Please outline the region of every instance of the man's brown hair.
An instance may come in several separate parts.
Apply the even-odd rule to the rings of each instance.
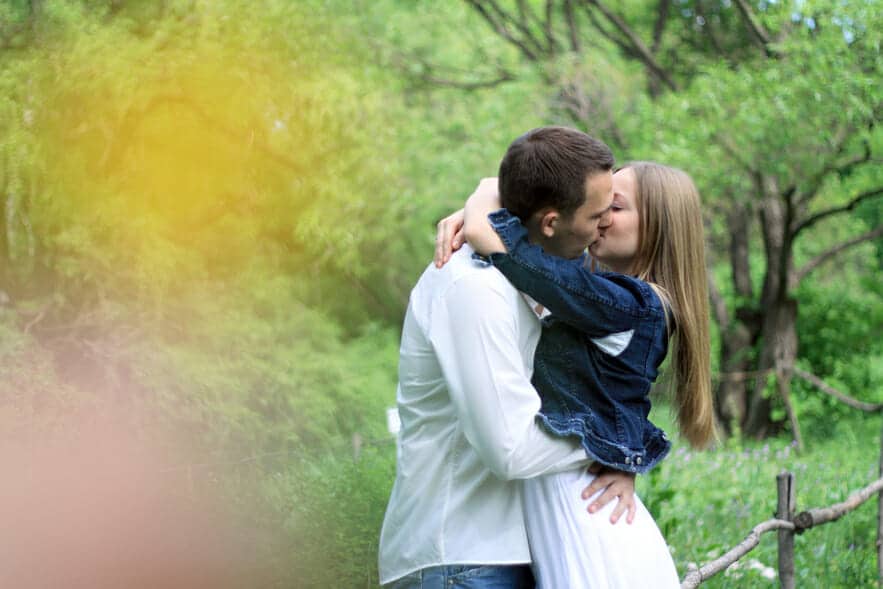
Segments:
[[[549,207],[556,209],[563,217],[570,217],[585,201],[585,180],[594,174],[611,170],[615,164],[613,154],[606,144],[576,129],[558,126],[548,126],[534,129],[517,138],[509,147],[501,163],[499,171],[499,190],[502,205],[525,222],[537,211]]]

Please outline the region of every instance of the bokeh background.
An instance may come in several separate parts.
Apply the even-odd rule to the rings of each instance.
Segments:
[[[435,222],[459,206],[481,176],[491,176],[511,139],[545,123],[576,126],[609,142],[619,160],[652,159],[684,168],[696,181],[705,203],[713,316],[715,385],[721,440],[711,451],[695,452],[679,441],[670,459],[637,483],[671,545],[680,573],[722,553],[775,510],[775,474],[784,467],[797,473],[799,507],[826,506],[878,477],[879,417],[846,406],[820,391],[807,374],[867,403],[883,402],[883,111],[882,4],[877,0],[373,0],[3,0],[0,4],[0,369],[1,539],[19,547],[0,556],[0,584],[21,587],[375,587],[378,531],[395,470],[395,437],[387,430],[387,408],[394,406],[398,336],[409,290],[432,257]],[[798,587],[860,587],[875,583],[875,513],[867,506],[837,523],[797,537]],[[775,585],[775,545],[771,539],[708,587],[763,587]],[[674,433],[662,380],[653,418]]]

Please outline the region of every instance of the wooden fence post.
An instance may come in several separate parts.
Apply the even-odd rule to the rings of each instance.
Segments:
[[[795,589],[794,530],[781,528],[778,532],[778,570],[780,586],[784,589]],[[777,492],[778,500],[776,518],[782,520],[793,521],[795,510],[795,486],[794,475],[790,472],[784,471],[777,476]]]

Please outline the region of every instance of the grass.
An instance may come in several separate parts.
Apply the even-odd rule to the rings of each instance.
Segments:
[[[798,454],[790,439],[778,438],[760,442],[732,438],[711,451],[695,452],[678,439],[669,457],[654,471],[638,480],[638,492],[656,519],[672,550],[681,578],[685,575],[690,563],[701,565],[719,556],[741,541],[756,524],[773,517],[776,507],[776,475],[785,469],[795,474],[797,511],[828,506],[844,500],[852,493],[876,479],[879,454],[880,423],[877,418],[858,416],[833,425],[834,434],[818,439],[806,432],[806,449]],[[839,520],[807,531],[795,539],[796,584],[800,587],[851,588],[876,586],[876,502],[871,500]],[[777,546],[775,533],[762,535],[760,544],[736,566],[701,585],[706,588],[745,587],[776,587]],[[668,431],[675,431],[663,411],[653,416]]]
[[[825,428],[827,434],[814,439],[811,422],[804,425],[807,450],[799,454],[786,437],[759,442],[732,438],[711,451],[693,451],[676,438],[672,452],[660,466],[638,480],[637,491],[653,514],[671,548],[681,579],[687,573],[689,563],[705,564],[741,541],[755,525],[772,517],[776,507],[776,474],[787,469],[796,475],[797,511],[838,503],[877,478],[880,428],[879,419],[860,415]],[[376,555],[379,527],[394,474],[395,448],[391,443],[369,450],[358,463],[345,456],[317,461],[290,473],[278,473],[271,499],[284,523],[288,547],[283,569],[296,572],[297,581],[281,583],[286,587],[377,587]],[[876,586],[876,503],[873,499],[837,521],[809,530],[795,539],[796,586],[847,589]],[[736,566],[702,584],[703,589],[776,587],[776,533],[763,534],[760,544]],[[664,408],[654,413],[654,421],[671,433],[676,430]]]

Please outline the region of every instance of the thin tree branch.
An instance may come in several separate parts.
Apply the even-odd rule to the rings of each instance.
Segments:
[[[743,381],[765,377],[775,372],[775,368],[767,368],[767,369],[748,371],[730,371],[717,373],[716,381],[744,382]]]
[[[838,162],[838,158],[845,152],[847,143],[854,129],[844,128],[837,133],[835,141],[836,149],[831,161],[816,173],[808,183],[809,188],[799,197],[798,204],[802,206],[814,198],[822,186],[825,178],[832,173],[846,173],[856,166],[869,161],[871,157],[870,143],[866,140],[863,141],[864,148],[862,154],[845,161]]]
[[[426,73],[419,75],[420,79],[428,84],[439,86],[456,88],[469,91],[494,87],[504,83],[515,79],[511,73],[502,71],[499,76],[493,79],[472,82],[436,77]]]
[[[824,167],[814,178],[812,188],[804,195],[800,199],[800,204],[806,203],[817,195],[823,184],[824,178],[828,175],[834,173],[841,175],[849,173],[858,166],[868,162],[879,163],[871,158],[872,154],[870,146],[866,139],[864,142],[864,148],[862,153],[844,161],[833,161]],[[837,154],[843,153],[842,147]]]
[[[626,55],[630,57],[637,57],[637,55],[634,48],[623,42],[621,38],[606,29],[597,18],[594,12],[587,7],[584,7],[586,13],[592,24],[599,33],[617,46]]]
[[[576,53],[581,52],[581,44],[579,38],[579,32],[573,8],[573,0],[564,0],[563,8],[568,31],[571,50]]]
[[[669,10],[671,0],[660,0],[657,11],[657,17],[654,24],[653,37],[653,42],[650,50],[654,55],[658,52],[661,42],[665,26],[668,20]]]
[[[681,584],[681,589],[693,589],[706,580],[722,571],[734,563],[756,547],[759,543],[762,534],[775,530],[783,529],[792,530],[796,528],[791,521],[776,519],[770,519],[755,526],[744,540],[720,557],[695,570],[688,572]]]
[[[553,33],[554,0],[546,0],[544,30],[547,42],[547,50],[549,54],[555,54],[559,48],[559,45]]]
[[[828,217],[833,215],[851,211],[857,207],[860,203],[873,198],[883,196],[883,187],[879,187],[861,193],[845,204],[837,207],[833,207],[819,212],[807,218],[798,224],[794,229],[791,236],[793,240],[799,233]]]
[[[504,10],[498,6],[494,0],[484,0],[490,7],[490,11],[482,4],[482,0],[466,0],[491,26],[497,34],[518,48],[529,61],[538,61],[543,48],[524,25],[516,20]],[[525,34],[525,39],[517,39],[506,25],[511,25]]]
[[[621,17],[614,13],[599,0],[588,0],[588,2],[596,7],[605,17],[610,22],[624,35],[629,39],[633,49],[649,70],[672,90],[676,92],[679,88],[676,82],[672,79],[668,73],[655,59],[650,50],[636,34],[632,31]]]
[[[733,60],[732,59],[728,52],[724,49],[716,32],[715,27],[711,26],[711,20],[707,16],[702,2],[697,2],[693,5],[697,16],[701,16],[705,21],[705,25],[703,29],[707,36],[712,46],[719,56],[725,61],[729,63]]]
[[[736,5],[756,43],[764,52],[767,57],[775,57],[775,53],[770,46],[770,36],[763,27],[757,20],[748,4],[745,0],[735,0]]]
[[[818,389],[827,394],[834,397],[849,406],[856,409],[867,412],[880,412],[883,408],[883,403],[871,403],[860,401],[842,392],[831,386],[815,375],[799,368],[793,367],[793,374],[808,382]]]
[[[450,76],[462,75],[469,78],[476,72],[454,68],[446,68],[445,75],[438,75],[434,73],[438,67],[414,55],[410,55],[398,52],[392,52],[387,55],[391,65],[408,77],[417,79],[429,85],[457,88],[469,91],[494,87],[506,82],[515,80],[516,76],[510,71],[499,65],[497,67],[496,77],[476,80],[466,79],[458,79]],[[418,63],[421,67],[420,71],[415,73],[414,63]]]
[[[518,48],[529,61],[537,61],[538,55],[523,42],[515,38],[502,22],[492,15],[482,6],[478,0],[466,0],[489,24],[499,36]]]
[[[796,531],[800,532],[818,525],[834,521],[858,507],[883,489],[883,478],[881,478],[852,494],[847,500],[829,507],[812,509],[797,514],[794,519]]]

